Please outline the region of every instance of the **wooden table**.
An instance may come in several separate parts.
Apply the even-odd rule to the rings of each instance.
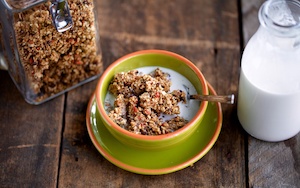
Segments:
[[[94,147],[89,137],[86,126],[85,117],[88,101],[94,90],[97,80],[84,85],[41,105],[35,106],[27,104],[12,82],[7,72],[0,71],[0,187],[300,187],[300,134],[284,142],[270,143],[257,140],[247,135],[239,123],[236,113],[236,105],[222,105],[224,119],[222,129],[219,138],[211,150],[200,160],[192,166],[170,174],[155,176],[135,174],[118,168],[105,159]],[[242,13],[249,17],[248,11],[257,10],[257,6],[252,6],[242,10],[240,1],[218,0],[191,0],[187,1],[177,0],[154,0],[150,1],[132,0],[123,1],[119,0],[100,0],[98,4],[101,43],[105,67],[118,58],[131,52],[144,49],[165,49],[181,54],[194,62],[219,94],[226,94],[233,93],[237,95],[241,53],[243,49],[242,20]]]

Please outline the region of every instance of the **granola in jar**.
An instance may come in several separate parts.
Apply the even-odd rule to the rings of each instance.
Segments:
[[[101,53],[97,43],[97,34],[95,26],[95,20],[93,0],[69,0],[68,2],[73,21],[73,27],[65,32],[58,32],[53,25],[51,15],[49,11],[50,2],[49,1],[22,12],[15,13],[14,18],[14,28],[16,37],[16,41],[21,63],[24,69],[25,75],[28,82],[28,86],[36,98],[37,101],[41,101],[49,97],[66,90],[74,86],[87,81],[89,79],[95,77],[101,73],[103,68]]]

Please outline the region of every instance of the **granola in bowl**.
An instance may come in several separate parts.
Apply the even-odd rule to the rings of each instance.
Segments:
[[[153,70],[148,74],[144,74],[142,69],[137,69],[126,72],[117,73],[114,77],[109,86],[110,95],[114,96],[114,102],[107,97],[106,102],[107,111],[110,118],[121,127],[136,134],[147,135],[160,135],[173,132],[181,128],[186,124],[187,124],[190,118],[181,116],[181,110],[180,106],[186,108],[182,110],[187,112],[186,93],[180,87],[173,89],[171,88],[172,84],[172,80],[175,76],[175,73],[170,70],[159,68],[153,68]]]
[[[209,102],[205,101],[190,100],[185,104],[179,101],[180,114],[169,115],[167,114],[159,114],[163,121],[171,120],[174,116],[178,116],[187,120],[189,122],[180,128],[172,132],[166,134],[152,135],[137,134],[127,130],[120,126],[109,117],[109,107],[113,107],[115,98],[109,91],[109,86],[117,73],[126,72],[135,69],[144,74],[150,74],[157,68],[161,69],[165,74],[170,75],[171,84],[170,87],[170,91],[179,90],[186,91],[182,84],[188,87],[190,93],[197,93],[205,95],[209,94],[207,83],[205,78],[201,71],[190,61],[186,58],[178,54],[169,51],[161,50],[152,49],[148,50],[143,50],[131,53],[119,58],[106,68],[98,81],[95,92],[95,96],[97,107],[95,110],[99,112],[98,114],[103,124],[113,137],[126,146],[148,150],[162,150],[173,147],[183,142],[191,136],[197,129],[204,117]]]

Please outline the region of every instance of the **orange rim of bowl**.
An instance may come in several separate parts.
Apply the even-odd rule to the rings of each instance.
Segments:
[[[173,57],[180,60],[188,65],[196,74],[200,80],[202,92],[204,95],[208,95],[209,93],[208,87],[205,78],[198,68],[189,60],[182,56],[172,52],[163,50],[143,50],[135,52],[126,55],[120,58],[114,62],[109,66],[107,68],[103,73],[100,78],[97,84],[95,94],[96,102],[99,112],[105,121],[112,127],[119,132],[129,137],[136,139],[148,141],[155,141],[168,139],[187,131],[191,126],[196,126],[196,121],[203,116],[206,110],[208,103],[207,101],[202,101],[198,111],[195,115],[186,125],[179,129],[171,133],[160,135],[142,135],[136,134],[124,129],[117,124],[108,116],[106,111],[104,108],[100,95],[102,88],[101,86],[104,81],[106,76],[112,69],[125,60],[132,58],[136,56],[148,54],[161,54]]]
[[[88,132],[93,143],[97,150],[109,161],[115,165],[123,169],[136,173],[141,174],[154,175],[165,174],[177,171],[187,167],[201,159],[213,146],[217,139],[221,131],[222,123],[223,120],[221,104],[219,103],[215,103],[217,106],[217,116],[216,129],[211,139],[203,149],[197,154],[188,160],[184,162],[177,165],[165,168],[155,169],[151,169],[136,167],[134,167],[125,163],[120,161],[112,156],[110,153],[105,150],[97,140],[96,136],[94,134],[90,119],[92,105],[95,98],[95,93],[90,99],[87,110],[86,117],[86,123]],[[209,83],[208,86],[210,88],[211,94],[216,95],[215,91]]]

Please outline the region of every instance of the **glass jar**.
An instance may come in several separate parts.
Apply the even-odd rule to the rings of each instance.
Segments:
[[[95,18],[97,18],[93,0],[54,0],[50,1],[40,0],[0,0],[0,64],[2,68],[6,68],[15,84],[22,94],[27,102],[31,104],[39,104],[49,100],[67,91],[96,78],[101,74],[103,70],[102,55],[100,46],[98,30]]]
[[[238,100],[238,118],[244,129],[251,135],[259,139],[272,142],[286,140],[296,135],[300,130],[300,29],[300,5],[299,1],[293,0],[281,1],[283,0],[271,0],[265,2],[261,7],[259,11],[259,16],[260,26],[258,30],[247,44],[242,56]]]

